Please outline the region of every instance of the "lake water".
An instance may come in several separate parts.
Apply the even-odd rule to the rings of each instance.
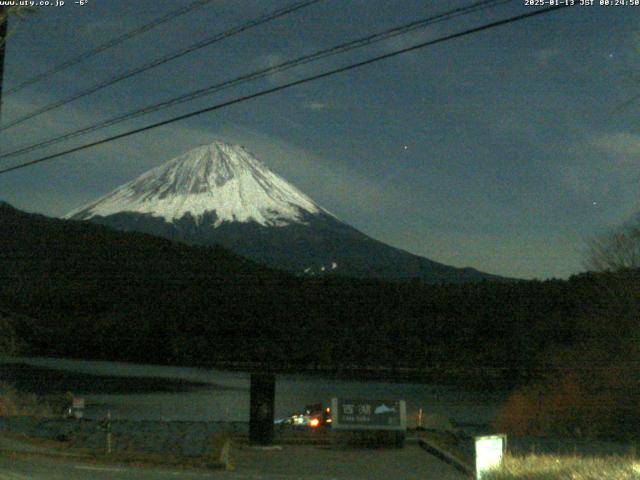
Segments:
[[[249,421],[249,374],[201,368],[160,366],[116,362],[76,360],[32,357],[0,358],[5,375],[13,374],[21,385],[43,394],[71,390],[86,398],[86,416],[90,418],[103,418],[109,410],[114,418],[142,420]],[[407,402],[409,425],[414,424],[420,407],[427,414],[433,413],[447,416],[459,424],[488,424],[494,419],[498,408],[507,396],[502,392],[482,392],[447,386],[413,383],[389,383],[382,381],[358,381],[323,378],[319,376],[281,374],[276,376],[276,418],[284,417],[301,410],[305,405],[320,402],[328,404],[332,397],[403,399]],[[59,382],[68,382],[69,388]]]

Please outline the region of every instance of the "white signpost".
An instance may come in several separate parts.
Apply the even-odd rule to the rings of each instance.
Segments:
[[[506,446],[507,435],[492,435],[488,436],[475,437],[476,476],[476,480],[482,480],[487,472],[501,466]]]
[[[85,399],[82,397],[78,397],[74,396],[72,399],[71,413],[76,419],[80,419],[84,417]]]

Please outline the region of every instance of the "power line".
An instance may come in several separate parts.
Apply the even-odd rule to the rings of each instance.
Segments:
[[[214,93],[235,86],[296,67],[307,63],[379,42],[395,36],[402,35],[429,25],[509,2],[509,0],[483,0],[467,6],[456,8],[440,14],[415,21],[354,40],[291,60],[204,88],[140,109],[129,112],[65,134],[0,155],[0,160],[22,154],[48,146],[129,120]]]
[[[169,124],[223,108],[290,88],[368,65],[409,52],[458,38],[544,14],[567,7],[569,5],[560,5],[545,8],[490,23],[421,43],[339,68],[334,69],[298,80],[240,97],[202,109],[116,135],[27,162],[0,170],[0,175],[80,151]]]
[[[0,99],[2,95],[3,82],[4,78],[4,70],[6,47],[6,40],[8,29],[8,22],[9,6],[2,6],[0,9]],[[0,117],[1,120],[1,114]]]
[[[323,0],[305,0],[279,9],[237,26],[231,28],[214,36],[133,69],[101,82],[85,90],[47,105],[0,126],[0,132],[25,122],[35,117],[89,95],[129,78],[195,51],[218,42],[247,30],[282,17],[301,9],[312,5]]]
[[[190,12],[207,4],[214,0],[196,0],[189,4],[178,9],[172,11],[163,16],[156,19],[149,23],[128,32],[56,66],[49,70],[24,81],[11,89],[6,90],[4,97],[8,96],[29,86],[64,70],[98,54],[106,50],[116,46],[126,41],[180,16]]]

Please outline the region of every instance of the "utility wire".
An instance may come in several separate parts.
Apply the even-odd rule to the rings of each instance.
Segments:
[[[483,0],[473,4],[447,11],[447,12],[416,21],[397,27],[392,28],[307,55],[216,84],[141,109],[135,110],[59,136],[0,155],[0,160],[22,154],[48,146],[129,120],[176,105],[218,92],[222,90],[277,73],[317,60],[369,45],[425,27],[429,25],[488,8],[504,3],[508,3],[511,0]]]
[[[310,82],[355,69],[406,53],[451,40],[519,21],[565,8],[570,5],[560,5],[548,7],[524,14],[522,14],[476,27],[404,48],[359,62],[294,81],[278,86],[240,97],[202,109],[126,132],[89,143],[27,162],[0,170],[0,175],[80,151],[146,131],[240,103],[249,100],[267,95]]]
[[[196,0],[189,4],[178,9],[172,11],[163,16],[158,18],[147,24],[126,33],[60,64],[47,71],[26,80],[14,87],[5,91],[4,96],[8,96],[29,86],[64,70],[111,48],[167,22],[175,18],[190,12],[207,4],[214,0]]]
[[[171,61],[195,51],[218,42],[247,30],[282,17],[301,9],[312,5],[323,0],[304,0],[279,9],[224,31],[204,40],[165,56],[125,72],[63,99],[54,102],[42,107],[0,126],[0,132],[13,127],[42,114],[94,93],[114,84]]]

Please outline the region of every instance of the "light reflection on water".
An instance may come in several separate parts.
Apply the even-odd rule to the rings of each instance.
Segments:
[[[204,385],[173,392],[141,393],[86,393],[86,416],[90,418],[103,418],[109,410],[113,417],[142,420],[249,421],[249,374],[200,368],[134,364],[121,362],[89,361],[48,358],[23,358],[0,358],[2,363],[22,363],[32,366],[85,374],[125,377],[134,381],[136,377],[151,377],[172,380],[178,379],[203,383]],[[318,376],[292,375],[276,375],[276,418],[283,417],[299,411],[307,404],[319,402],[328,403],[331,397],[404,399],[407,403],[409,422],[414,422],[420,407],[427,413],[434,413],[447,416],[458,423],[487,424],[493,419],[500,402],[505,398],[503,393],[493,394],[431,384],[403,383],[388,383],[380,381],[368,381],[364,382],[323,378]]]

